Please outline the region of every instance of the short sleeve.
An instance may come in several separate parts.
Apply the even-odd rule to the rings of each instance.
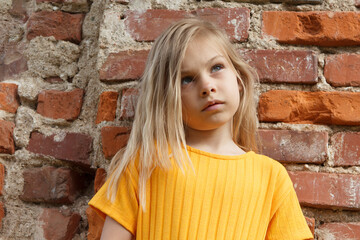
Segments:
[[[131,169],[128,167],[123,173],[120,178],[115,200],[116,201],[112,202],[107,197],[107,191],[109,183],[109,179],[105,183],[90,201],[89,204],[100,216],[104,218],[107,216],[111,217],[134,235],[135,235],[136,231],[137,218],[138,214],[139,207],[137,183],[138,178],[137,171],[135,171],[135,168]]]
[[[278,198],[279,202],[269,224],[266,236],[266,240],[280,240],[284,239],[289,240],[295,240],[312,239],[313,237],[311,232],[306,222],[305,218],[303,214],[290,178],[286,171],[283,167],[282,179],[283,182],[280,187],[288,187],[286,194]]]

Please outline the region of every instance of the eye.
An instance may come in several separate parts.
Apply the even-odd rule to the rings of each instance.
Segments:
[[[221,64],[217,64],[213,66],[212,65],[211,72],[213,73],[221,70],[225,67]]]
[[[181,80],[181,85],[186,85],[191,83],[192,81],[193,83],[193,78],[189,76],[185,77],[184,76]]]

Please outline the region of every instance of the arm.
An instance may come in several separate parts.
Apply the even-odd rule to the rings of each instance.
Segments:
[[[134,239],[131,237],[133,237],[131,233],[127,230],[120,224],[110,217],[107,216],[103,227],[101,238],[101,240],[129,240]]]

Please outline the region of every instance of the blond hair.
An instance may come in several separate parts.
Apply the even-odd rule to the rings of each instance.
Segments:
[[[146,183],[155,167],[166,169],[171,168],[170,153],[178,167],[183,171],[192,165],[186,150],[185,132],[182,117],[181,88],[181,65],[189,42],[198,36],[208,36],[217,41],[236,72],[240,85],[240,100],[239,107],[233,118],[233,139],[244,151],[257,150],[255,135],[257,119],[254,101],[253,83],[256,79],[256,75],[246,63],[240,59],[233,46],[224,33],[211,23],[195,18],[188,18],[180,21],[172,25],[157,38],[149,54],[143,76],[139,84],[140,92],[131,133],[127,146],[119,151],[112,160],[109,173],[110,179],[108,194],[109,200],[114,201],[120,177],[130,162],[134,162],[138,158],[139,184],[139,198],[141,206],[145,211],[146,197]]]

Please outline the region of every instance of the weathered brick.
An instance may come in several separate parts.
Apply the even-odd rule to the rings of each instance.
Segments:
[[[87,239],[90,240],[98,240],[100,239],[104,223],[104,219],[98,214],[97,215],[96,211],[89,206],[86,211],[86,213],[88,221],[89,228],[88,229]]]
[[[1,46],[2,44],[0,41],[0,49],[3,47],[3,51],[0,51],[0,81],[13,78],[15,76],[27,70],[28,68],[26,59],[20,50],[22,47],[21,43],[17,45],[13,44],[7,44],[4,46]],[[0,25],[5,24],[6,27],[4,29],[0,30],[0,34],[6,35],[10,31],[14,31],[12,28],[18,29],[20,35],[21,33],[21,27],[14,23],[10,24],[6,22],[4,23],[0,19]]]
[[[154,9],[149,9],[144,12],[142,11],[130,11],[126,12],[125,26],[127,30],[133,38],[137,41],[152,41],[162,33],[169,25],[191,15],[187,12],[182,10],[178,11],[176,10]]]
[[[94,183],[94,191],[96,192],[101,188],[104,183],[105,183],[107,174],[105,170],[106,169],[101,168],[98,168],[96,172]]]
[[[338,55],[330,56],[326,58],[324,69],[324,75],[328,83],[329,83],[333,86],[360,86],[360,54],[340,54]]]
[[[349,166],[360,165],[360,132],[341,132],[334,134],[331,138],[331,142],[333,147],[334,155],[334,165],[337,166]]]
[[[83,101],[83,97],[84,91],[81,89],[75,89],[68,92],[59,91],[55,90],[49,90],[41,92],[38,96],[37,112],[42,115],[49,118],[58,119],[60,118],[71,121],[76,119],[80,113]]]
[[[111,159],[117,152],[119,150],[123,147],[126,146],[129,136],[129,134],[131,129],[127,127],[106,126],[101,129],[102,145],[103,152],[106,159]]]
[[[312,45],[323,46],[345,46],[360,45],[360,35],[358,34],[360,31],[360,13],[356,12],[334,12],[324,11],[302,12],[276,11],[271,11],[269,12],[263,12],[262,17],[263,28],[262,26],[263,35],[274,37],[279,43]]]
[[[314,237],[315,233],[315,220],[316,219],[312,218],[305,217],[307,224],[313,235]]]
[[[233,41],[242,42],[248,40],[248,32],[250,24],[250,10],[247,8],[204,8],[202,9],[198,9],[191,12],[196,16],[202,19],[210,21],[214,23],[219,27],[223,29],[232,40]]]
[[[294,183],[294,187],[301,205],[320,208],[338,208],[354,210],[360,210],[360,175],[327,173],[312,172],[298,171],[300,172],[289,172],[290,177]]]
[[[205,8],[203,9],[198,9],[191,12],[187,12],[182,10],[149,9],[144,12],[132,11],[128,11],[126,14],[126,18],[125,23],[127,30],[136,41],[153,41],[157,37],[171,24],[181,19],[194,15],[200,18],[208,20],[213,22],[226,31],[233,41],[244,41],[248,38],[248,34],[250,14],[250,10],[246,8]]]
[[[136,106],[139,95],[139,90],[135,88],[130,88],[128,89],[124,89],[122,92],[121,102],[120,113],[120,119],[131,119],[133,118],[135,114]]]
[[[82,25],[84,17],[84,14],[71,14],[60,11],[39,11],[41,12],[36,12],[31,15],[28,21],[27,28],[28,32],[27,35],[27,39],[30,40],[38,36],[42,36],[46,37],[53,36],[58,40],[63,40],[72,42],[77,44],[81,42],[82,36]]]
[[[129,4],[130,0],[115,0],[116,3],[124,4],[125,5]]]
[[[290,163],[288,162],[301,163],[323,163],[326,159],[327,154],[328,134],[325,132],[316,132],[310,131],[304,132],[288,130],[267,130],[263,129],[258,131],[259,135],[261,139],[261,150],[263,154],[268,156],[281,162]]]
[[[5,213],[4,206],[3,202],[0,202],[0,231],[2,228],[2,220],[5,216]]]
[[[0,83],[0,109],[11,113],[16,113],[17,109],[19,106],[20,105],[18,96],[17,92],[18,88],[18,85],[10,83]]]
[[[43,202],[47,203],[68,204],[73,203],[80,194],[86,185],[87,180],[86,176],[80,174],[72,170],[65,168],[58,168],[47,166],[47,167],[27,169],[23,172],[24,182],[23,192],[20,197],[23,201],[32,202]]]
[[[24,0],[13,0],[12,3],[12,7],[9,11],[10,14],[21,19],[24,23],[28,19],[28,15],[26,11],[26,1]]]
[[[3,78],[0,77],[0,79],[3,79],[3,80],[8,79],[17,75],[28,70],[27,61],[25,57],[21,54],[21,56],[18,52],[19,56],[18,54],[15,58],[12,58],[8,63],[4,65],[4,73]]]
[[[74,213],[69,210],[49,209],[44,209],[39,219],[40,225],[42,227],[44,239],[49,240],[69,240],[73,239],[74,235],[78,230],[81,217],[78,213]]]
[[[280,90],[272,90],[264,93],[260,96],[258,112],[260,121],[269,122],[307,123],[312,124],[356,125],[360,125],[360,93],[344,92],[309,92]]]
[[[36,0],[36,3],[42,3],[46,2],[57,3],[63,3],[66,1],[64,0]]]
[[[5,178],[5,169],[4,165],[0,163],[0,196],[4,195],[3,194],[3,190]]]
[[[57,135],[46,136],[40,133],[36,132],[32,132],[30,138],[29,144],[27,148],[28,151],[39,154],[51,156],[61,160],[63,160],[82,166],[86,167],[90,167],[91,163],[90,158],[90,153],[92,150],[92,139],[90,136],[80,133],[68,133],[64,132]]]
[[[322,0],[270,0],[270,2],[277,3],[284,3],[293,5],[306,4],[320,4],[324,1]]]
[[[15,127],[15,125],[13,122],[3,121],[5,120],[0,120],[0,153],[13,154],[14,154],[15,150],[14,139],[13,135],[13,131]]]
[[[48,77],[43,80],[50,83],[61,83],[65,81],[63,80],[59,77]]]
[[[104,222],[104,220],[100,215],[96,213],[96,211],[89,206],[86,211],[89,226],[88,230],[87,239],[90,240],[99,240],[101,236],[102,231]],[[94,183],[94,189],[95,193],[100,189],[105,182],[106,180],[106,173],[105,169],[101,168],[98,168],[96,172]]]
[[[317,58],[312,51],[299,51],[277,50],[241,50],[240,54],[251,66],[255,68],[261,82],[280,83],[292,83],[313,84],[317,83],[318,76]]]
[[[318,239],[350,239],[359,239],[360,233],[360,222],[345,222],[339,223],[333,222],[335,223],[327,223],[323,224],[317,228],[317,233]]]
[[[137,79],[141,77],[145,68],[146,59],[149,52],[148,50],[130,50],[126,51],[122,51],[117,53],[112,53],[108,55],[106,62],[102,66],[100,70],[100,80],[105,81],[123,81],[131,79]]]
[[[96,121],[97,124],[103,121],[112,121],[115,119],[116,113],[118,94],[119,96],[118,92],[110,91],[106,91],[108,92],[104,92],[100,95],[100,99],[99,101],[97,114]]]

